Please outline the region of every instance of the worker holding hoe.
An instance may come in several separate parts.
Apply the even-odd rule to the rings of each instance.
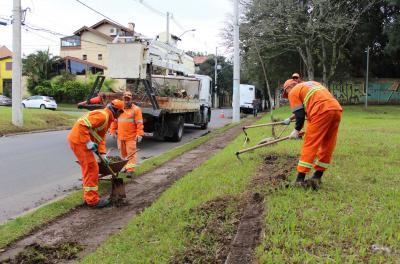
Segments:
[[[290,105],[293,115],[284,120],[284,124],[289,125],[292,120],[296,120],[295,130],[290,134],[290,138],[295,139],[299,138],[299,134],[304,124],[305,118],[307,115],[307,126],[303,146],[302,146],[300,159],[297,168],[298,174],[295,183],[296,185],[307,186],[307,182],[314,188],[318,188],[321,183],[321,177],[331,162],[333,152],[335,148],[338,130],[341,119],[342,109],[339,103],[332,95],[327,88],[315,81],[299,82],[293,79],[285,81],[283,97],[289,99]],[[314,167],[315,171],[311,179],[305,181],[305,175]]]
[[[83,178],[83,194],[85,202],[88,206],[96,208],[102,208],[110,204],[108,199],[100,199],[98,191],[98,181],[99,167],[94,153],[101,155],[106,162],[106,147],[105,140],[106,134],[112,123],[123,111],[124,105],[122,101],[116,99],[109,103],[104,109],[91,111],[79,119],[74,125],[68,136],[68,140],[71,148],[78,160],[81,167]]]
[[[111,124],[110,134],[118,138],[118,149],[120,150],[120,154],[122,158],[129,158],[129,160],[125,167],[127,173],[127,177],[130,178],[133,176],[136,166],[136,156],[137,148],[136,144],[142,141],[144,133],[144,129],[143,122],[142,113],[141,109],[132,102],[132,93],[128,91],[123,94],[124,106],[124,111],[118,119],[114,121],[112,125]]]

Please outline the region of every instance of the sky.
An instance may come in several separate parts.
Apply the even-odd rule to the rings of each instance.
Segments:
[[[180,36],[185,30],[196,29],[196,32],[187,32],[181,38],[178,47],[186,51],[191,50],[210,54],[214,54],[217,46],[219,54],[227,52],[222,44],[220,33],[229,15],[233,13],[233,5],[231,0],[112,0],[79,0],[126,27],[129,21],[135,23],[135,31],[149,37],[153,37],[166,30],[166,12],[172,13],[173,18],[170,22],[170,33]],[[80,4],[77,0],[21,0],[22,9],[29,8],[26,14],[25,23],[32,27],[43,28],[66,35],[73,35],[73,32],[85,25],[90,26],[105,18]],[[36,51],[49,48],[53,55],[59,55],[59,36],[44,32],[40,32],[22,28],[22,53],[26,55]],[[12,25],[0,26],[0,45],[5,45],[12,51]],[[12,0],[0,0],[0,22],[12,16]]]

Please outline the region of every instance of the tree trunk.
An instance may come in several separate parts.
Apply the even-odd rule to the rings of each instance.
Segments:
[[[305,41],[306,52],[307,66],[308,80],[314,80],[314,62],[313,58],[312,49],[311,45],[312,45],[310,40],[306,38]]]
[[[322,81],[324,85],[326,85],[328,84],[327,69],[327,59],[326,46],[325,41],[323,37],[321,37],[321,46],[322,54],[321,61],[323,69],[323,79]]]

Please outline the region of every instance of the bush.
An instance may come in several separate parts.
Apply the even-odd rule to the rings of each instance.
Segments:
[[[82,101],[86,99],[88,95],[90,90],[88,86],[76,80],[65,81],[63,88],[64,86],[65,91],[64,95],[66,95],[70,101],[74,102],[74,103]]]

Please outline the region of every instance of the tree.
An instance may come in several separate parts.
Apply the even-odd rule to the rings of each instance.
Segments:
[[[52,56],[49,52],[49,50],[42,50],[35,53],[30,54],[22,60],[23,66],[23,75],[28,76],[28,89],[32,94],[36,86],[41,84],[43,81],[47,81],[59,73],[57,71],[58,67],[57,66],[60,62],[60,57],[56,56]]]
[[[218,77],[217,81],[218,87],[218,95],[227,94],[232,94],[233,80],[233,66],[231,62],[227,60],[224,56],[217,56],[218,65],[221,65],[221,70],[218,70]],[[215,81],[215,61],[214,56],[209,56],[209,58],[200,65],[197,73],[202,75],[206,75],[210,76]]]
[[[335,75],[339,63],[344,58],[343,54],[344,50],[359,22],[361,17],[371,6],[377,0],[371,1],[307,0],[285,0],[281,1],[275,0],[266,1],[260,0],[253,0],[246,6],[241,26],[242,38],[241,46],[244,53],[249,52],[257,46],[264,59],[269,59],[280,57],[285,54],[292,54],[297,53],[300,57],[306,69],[308,79],[314,79],[316,71],[322,75],[323,82],[328,83]]]

